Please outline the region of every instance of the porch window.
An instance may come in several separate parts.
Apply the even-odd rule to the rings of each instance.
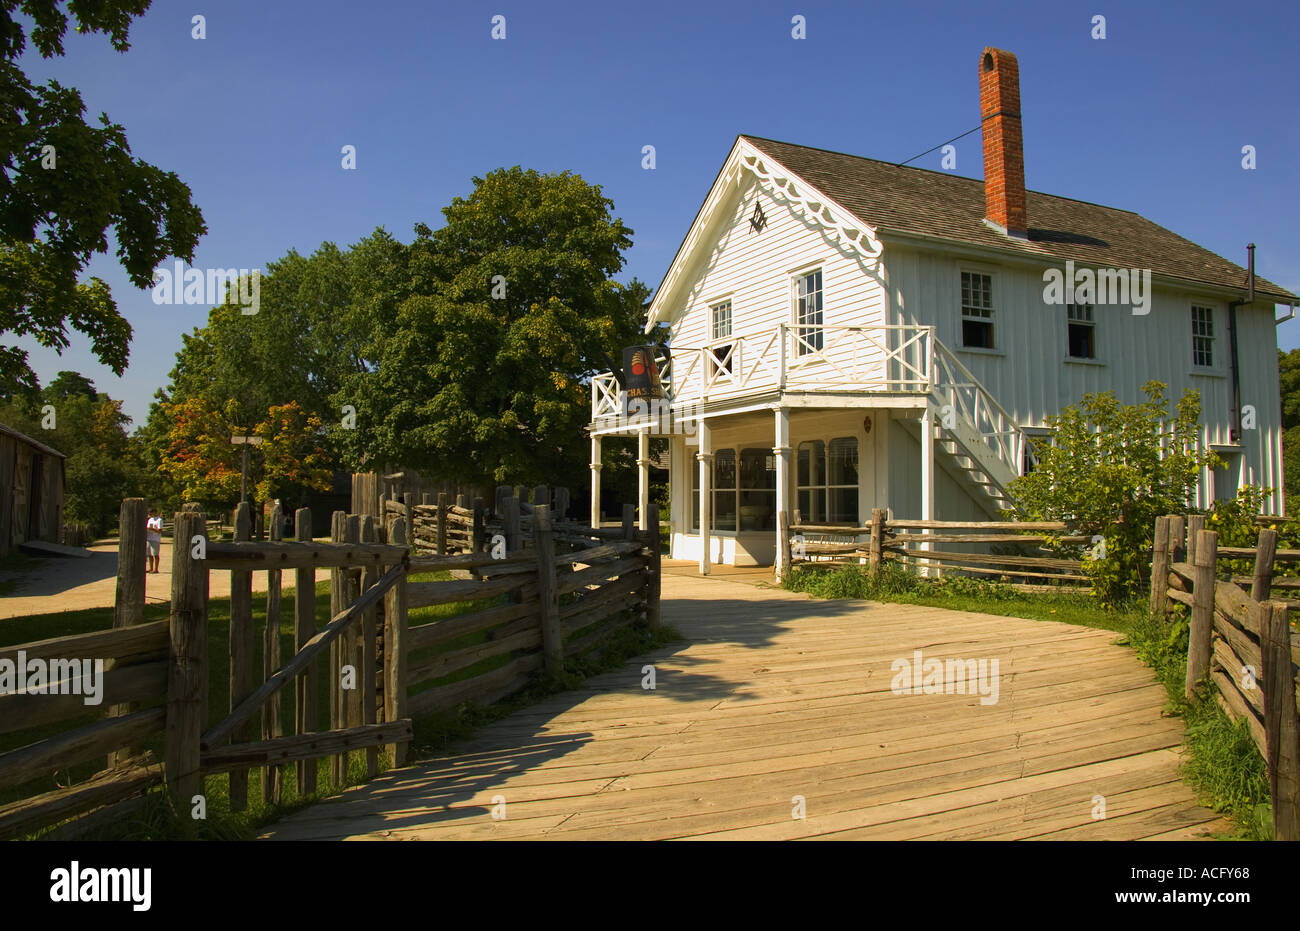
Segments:
[[[796,356],[803,356],[821,351],[823,347],[823,302],[822,271],[818,269],[812,272],[799,276],[796,280],[796,331],[795,352]]]
[[[708,370],[710,378],[721,376],[726,377],[732,373],[732,355],[733,347],[731,343],[732,329],[732,306],[730,300],[711,307],[711,340]]]
[[[720,531],[735,531],[737,527],[737,465],[735,449],[720,449],[715,452],[713,476],[713,529]]]
[[[1193,346],[1193,364],[1198,367],[1213,367],[1213,348],[1214,340],[1213,317],[1213,308],[1193,305],[1191,311]]]
[[[776,475],[775,456],[770,448],[750,448],[740,451],[739,490],[740,501],[739,514],[741,531],[767,531],[776,529],[775,505],[776,501]]]
[[[1095,323],[1092,305],[1067,304],[1068,356],[1073,359],[1096,359],[1095,342]]]
[[[828,444],[819,440],[800,443],[797,450],[797,475],[799,508],[804,521],[812,523],[857,523],[859,518],[858,481],[858,442],[856,437],[833,438]]]
[[[970,272],[961,272],[962,323],[962,343],[963,347],[990,349],[994,349],[992,279],[990,275]]]

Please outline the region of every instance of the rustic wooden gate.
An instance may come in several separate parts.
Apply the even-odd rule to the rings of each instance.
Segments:
[[[412,726],[405,713],[399,661],[406,618],[405,588],[408,562],[405,525],[399,518],[389,529],[390,543],[377,543],[374,522],[336,515],[334,541],[322,544],[310,540],[311,514],[305,507],[294,514],[300,540],[281,541],[282,514],[273,514],[271,542],[250,542],[251,514],[244,504],[237,514],[235,543],[207,542],[201,514],[178,514],[172,580],[173,661],[168,686],[166,765],[168,787],[181,806],[202,792],[203,775],[230,772],[230,807],[237,812],[247,807],[249,768],[263,768],[263,797],[272,802],[280,798],[279,766],[295,762],[298,792],[315,792],[319,759],[334,756],[334,775],[342,782],[349,752],[366,750],[368,775],[377,772],[379,747],[390,746],[394,763],[400,763]],[[230,666],[230,713],[205,730],[208,676],[205,639],[207,572],[231,571]],[[254,667],[255,637],[251,584],[254,570],[269,573],[261,675]],[[279,655],[283,573],[294,572],[293,607],[294,653],[282,662]],[[316,569],[332,570],[330,622],[316,630]],[[323,669],[331,684],[327,729],[318,730],[319,681]],[[280,714],[281,691],[293,683],[293,721]],[[381,654],[378,617],[383,612]]]

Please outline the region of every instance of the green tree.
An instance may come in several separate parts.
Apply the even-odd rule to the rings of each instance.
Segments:
[[[421,223],[408,255],[408,287],[385,292],[380,302],[385,308],[397,301],[395,319],[383,326],[383,313],[372,319],[371,338],[362,352],[367,367],[347,377],[334,402],[356,407],[356,429],[334,428],[335,437],[353,467],[408,465],[444,479],[471,482],[585,484],[590,375],[605,369],[622,347],[640,341],[647,289],[637,280],[622,286],[610,278],[621,269],[632,231],[610,213],[613,204],[595,187],[573,173],[544,174],[514,166],[474,179],[475,191],[444,209],[446,225],[434,233]]]
[[[1112,392],[1085,395],[1081,402],[1046,420],[1051,434],[1037,445],[1038,462],[1032,472],[1013,480],[1007,489],[1026,520],[1063,521],[1078,529],[1074,532],[1104,537],[1104,547],[1090,547],[1084,564],[1102,601],[1112,606],[1133,595],[1142,586],[1148,568],[1143,550],[1151,544],[1156,516],[1186,511],[1193,498],[1201,469],[1221,465],[1216,454],[1199,446],[1200,397],[1196,391],[1185,392],[1170,418],[1163,383],[1151,380],[1142,387],[1147,400],[1134,405],[1121,405]]]
[[[0,3],[0,212],[0,332],[11,338],[30,337],[41,345],[61,351],[69,345],[68,327],[89,337],[97,359],[120,376],[127,364],[132,327],[119,313],[107,283],[96,277],[82,283],[77,279],[93,255],[108,252],[110,231],[120,260],[134,286],[149,288],[155,267],[169,255],[189,260],[206,226],[187,186],[176,176],[132,156],[123,128],[101,113],[99,125],[88,125],[80,92],[51,81],[36,87],[16,64],[29,39],[25,24],[14,16],[19,0]],[[66,5],[78,32],[106,33],[115,49],[125,52],[130,21],[148,9],[150,0],[74,0]],[[34,22],[29,38],[43,58],[61,56],[69,19],[60,0],[21,0],[21,11]],[[12,345],[0,347],[0,398],[33,397],[39,388],[24,351]]]
[[[1286,353],[1279,352],[1279,374],[1281,409],[1283,433],[1283,464],[1285,497],[1290,500],[1300,500],[1300,486],[1300,349],[1294,349]]]

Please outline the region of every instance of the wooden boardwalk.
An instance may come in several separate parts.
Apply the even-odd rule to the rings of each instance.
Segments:
[[[1226,829],[1227,823],[1199,804],[1177,773],[1183,722],[1161,716],[1165,690],[1112,633],[1061,624],[861,601],[821,601],[739,580],[665,575],[663,616],[691,641],[655,653],[656,689],[642,689],[641,662],[483,728],[454,755],[395,771],[272,825],[272,839],[798,839],[1189,839]],[[894,660],[913,660],[916,649],[926,658],[999,660],[997,703],[982,703],[978,694],[893,694]],[[1104,796],[1105,818],[1095,820],[1096,796]]]

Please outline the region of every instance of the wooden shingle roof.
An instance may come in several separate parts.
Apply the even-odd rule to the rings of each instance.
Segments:
[[[1033,191],[1027,191],[1028,242],[1004,235],[986,225],[984,181],[915,167],[904,167],[872,159],[745,135],[744,140],[847,209],[887,238],[890,232],[930,237],[1032,257],[1037,256],[1054,265],[1069,260],[1092,267],[1151,269],[1153,275],[1245,290],[1247,273],[1244,268],[1133,212]],[[1300,303],[1300,297],[1256,275],[1256,296],[1286,303]]]
[[[22,433],[4,424],[0,424],[0,434],[11,436],[19,441],[36,449],[42,453],[64,459],[67,458],[65,454]]]

